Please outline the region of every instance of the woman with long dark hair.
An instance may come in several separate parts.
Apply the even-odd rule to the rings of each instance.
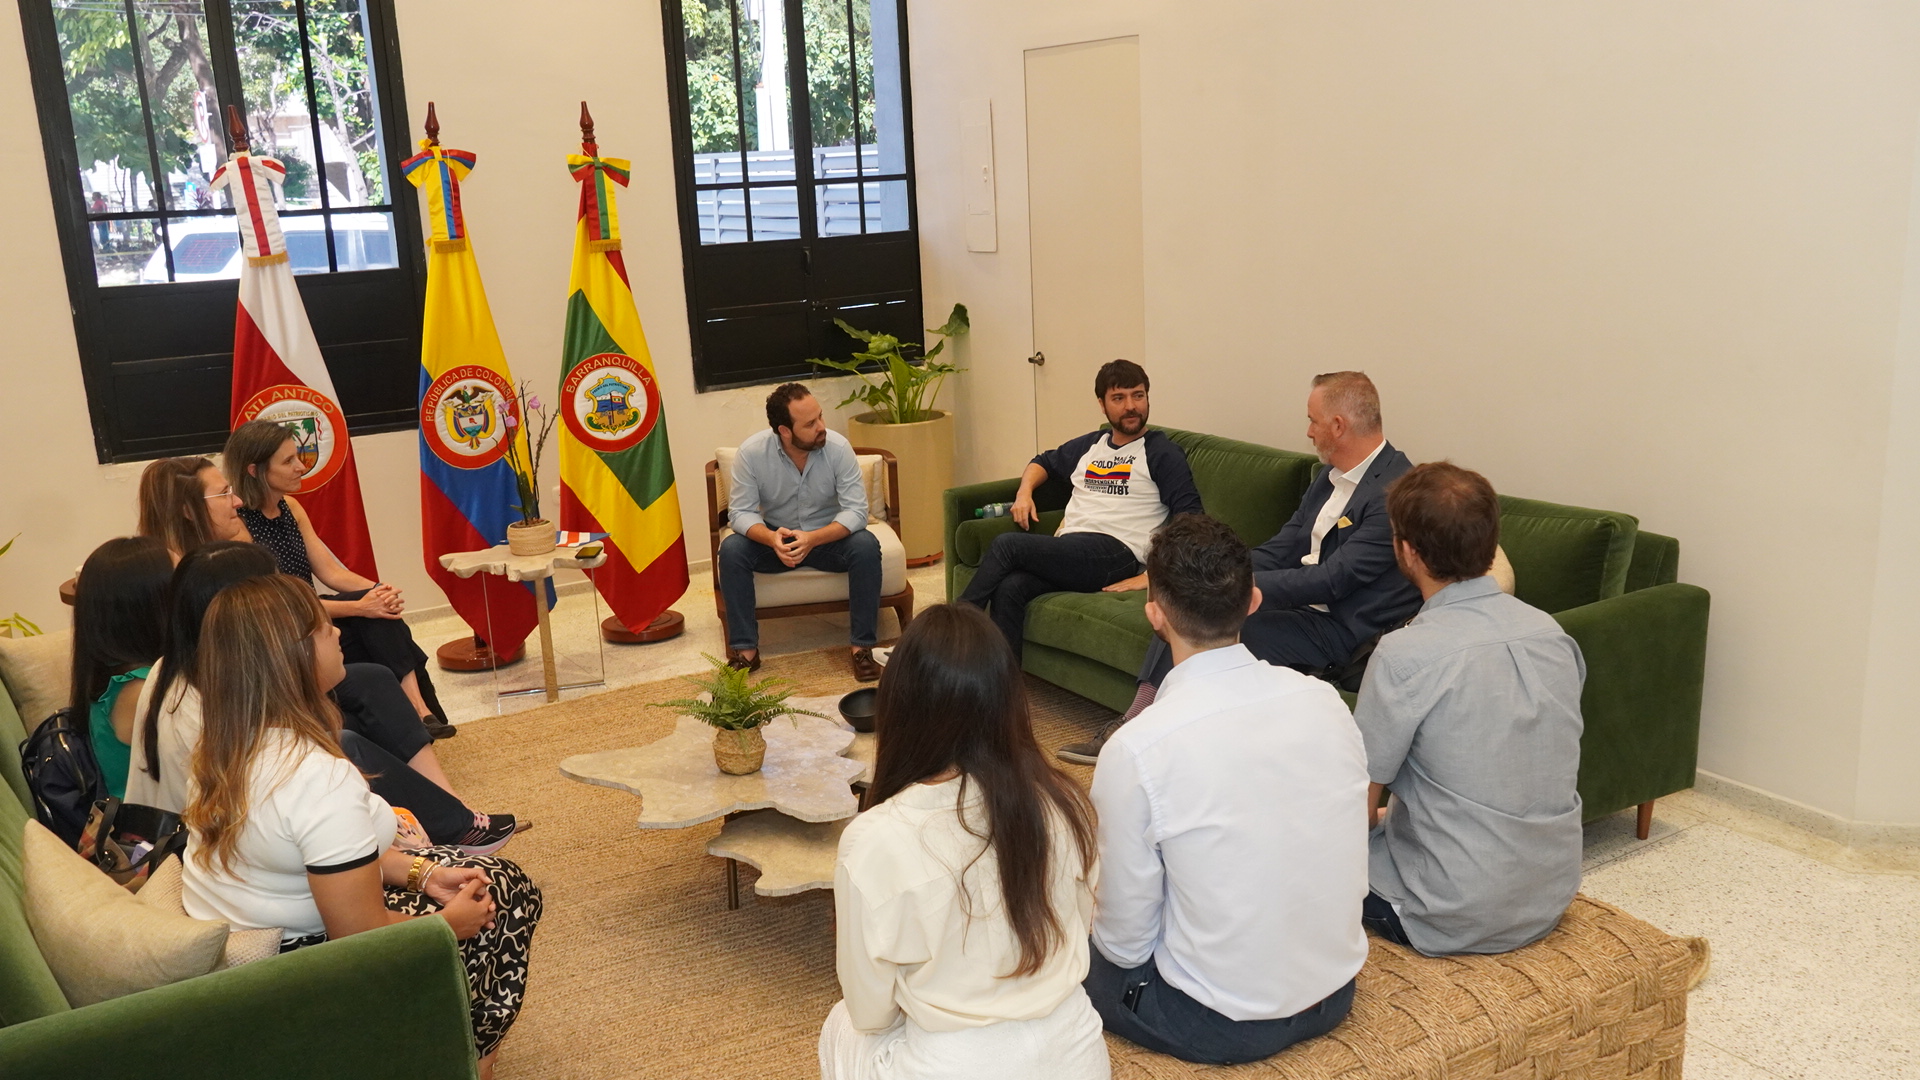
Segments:
[[[201,696],[196,674],[205,613],[217,594],[240,582],[277,574],[272,558],[258,544],[218,540],[192,549],[174,571],[165,648],[140,694],[127,789],[129,801],[179,812],[190,798],[188,763],[203,727]],[[368,777],[375,793],[414,814],[433,842],[458,846],[470,854],[492,854],[524,826],[509,814],[475,814],[459,799],[432,749],[431,740],[417,720],[390,672],[376,664],[345,664],[343,680],[330,692],[344,720],[339,739],[342,751]]]
[[[1101,1024],[1084,991],[1097,855],[1091,808],[1084,793],[1048,761],[1034,739],[1021,672],[1003,636],[983,612],[967,605],[937,605],[916,617],[891,656],[877,691],[877,761],[862,813],[844,830],[836,864],[837,968],[844,999],[828,1014],[818,1047],[823,1080],[993,1078],[1001,1080],[1102,1080],[1111,1074]]]
[[[242,581],[218,593],[207,610],[194,677],[202,697],[203,731],[191,758],[193,796],[182,816],[190,835],[183,866],[183,902],[189,916],[224,921],[236,928],[278,928],[282,953],[418,917],[444,917],[459,940],[470,986],[471,1018],[482,1077],[491,1076],[494,1052],[517,1015],[524,995],[531,938],[543,909],[540,891],[517,865],[495,856],[473,857],[447,847],[395,848],[399,824],[392,808],[340,754],[338,710],[325,693],[345,675],[338,634],[309,587],[278,574]]]
[[[245,532],[235,539],[250,539],[268,549],[282,573],[307,582],[317,581],[334,592],[321,597],[324,610],[340,629],[348,663],[376,662],[393,672],[421,720],[438,739],[455,733],[438,701],[427,668],[428,655],[418,647],[402,617],[405,606],[399,590],[388,584],[373,582],[345,567],[320,538],[293,493],[300,489],[305,470],[299,459],[296,442],[282,425],[255,419],[233,430],[221,455],[226,474],[241,505],[237,512]]]
[[[205,457],[171,457],[153,461],[142,473],[139,491],[139,535],[162,539],[176,563],[187,553],[200,545],[218,540],[245,539],[236,511],[240,503],[220,469]]]
[[[163,650],[167,588],[173,565],[164,543],[150,537],[126,537],[107,541],[87,557],[76,582],[71,677],[71,708],[76,719],[84,717],[91,746],[109,795],[123,799],[128,779],[137,699],[151,667]]]

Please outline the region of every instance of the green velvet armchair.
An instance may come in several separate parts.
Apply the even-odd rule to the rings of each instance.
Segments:
[[[1655,799],[1694,785],[1709,606],[1707,591],[1677,582],[1678,540],[1639,530],[1635,517],[1502,495],[1501,544],[1515,570],[1517,597],[1554,615],[1583,651],[1588,670],[1582,703],[1585,723],[1579,785],[1588,821],[1638,806],[1638,834],[1646,838]],[[1047,595],[1028,607],[1023,666],[1030,674],[1121,711],[1134,697],[1137,671],[1152,635],[1143,611],[1144,592]],[[1176,429],[1162,429],[1186,450],[1205,507],[1251,545],[1270,539],[1296,510],[1320,464],[1313,456]],[[944,494],[948,597],[957,598],[972,578],[994,536],[1016,527],[1009,518],[975,519],[976,508],[1013,499],[1019,481],[1010,479],[952,488]],[[1034,493],[1041,516],[1036,531],[1057,529],[1069,491],[1051,480]]]

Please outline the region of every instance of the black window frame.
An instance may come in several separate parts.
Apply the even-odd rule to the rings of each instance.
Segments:
[[[820,376],[808,357],[850,358],[860,344],[833,324],[836,316],[864,330],[892,333],[904,341],[924,341],[907,2],[895,0],[904,172],[827,178],[813,176],[812,112],[807,67],[803,0],[781,0],[786,16],[787,75],[794,177],[757,181],[744,168],[739,182],[696,182],[682,0],[661,0],[678,206],[695,389],[699,393]],[[796,187],[801,237],[702,244],[698,213],[699,192]],[[905,182],[908,227],[898,231],[820,237],[816,191],[825,184]],[[858,108],[855,96],[856,162],[860,162]],[[849,4],[849,49],[853,49],[851,4],[869,0],[842,0]],[[729,0],[737,28],[742,0]],[[741,106],[741,153],[745,152],[744,111]],[[746,93],[736,72],[735,94]],[[864,192],[861,197],[862,228],[866,225]]]
[[[23,30],[97,457],[102,464],[217,452],[227,437],[231,398],[232,345],[239,282],[233,279],[101,286],[97,279],[91,230],[96,220],[156,218],[162,230],[168,221],[232,213],[169,207],[164,162],[152,154],[154,210],[95,215],[87,211],[53,7],[50,0],[19,0]],[[340,272],[333,225],[324,229],[330,272],[296,275],[296,281],[353,435],[408,430],[417,427],[418,367],[426,272],[418,203],[400,168],[409,142],[400,51],[392,0],[363,0],[364,30],[372,65],[376,124],[381,134],[384,205],[332,208],[327,193],[324,151],[315,138],[314,164],[322,201],[319,209],[281,211],[283,217],[364,213],[391,213],[396,267]],[[230,105],[244,105],[235,51],[230,0],[205,0],[208,57],[213,66],[220,118]],[[293,0],[302,22],[302,54],[313,48],[304,27],[308,0]],[[308,109],[317,116],[311,59],[306,60]],[[174,251],[161,230],[161,247],[171,269]],[[152,431],[154,422],[176,420],[170,429]]]

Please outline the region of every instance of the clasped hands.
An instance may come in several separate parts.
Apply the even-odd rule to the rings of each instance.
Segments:
[[[818,543],[815,532],[782,527],[773,530],[775,541],[771,546],[782,563],[789,568],[798,567]]]
[[[369,590],[355,603],[360,610],[358,614],[365,617],[399,619],[404,610],[404,601],[400,590],[390,585],[381,583]]]

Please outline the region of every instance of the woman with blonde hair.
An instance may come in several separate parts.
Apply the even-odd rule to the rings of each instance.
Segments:
[[[305,510],[292,494],[300,489],[305,470],[299,459],[296,442],[284,427],[269,421],[254,420],[241,425],[231,433],[222,454],[226,475],[240,504],[237,511],[242,527],[235,539],[250,539],[268,549],[282,573],[304,581],[317,581],[335,592],[321,597],[325,613],[338,625],[348,663],[376,662],[390,669],[435,739],[456,733],[438,702],[427,668],[427,654],[416,644],[403,618],[404,604],[399,589],[359,576],[340,562],[314,530]]]
[[[191,835],[183,867],[185,908],[195,918],[224,920],[236,928],[280,928],[283,952],[418,917],[444,917],[460,941],[471,990],[471,1018],[483,1077],[490,1076],[495,1052],[523,1001],[531,937],[543,910],[540,891],[517,865],[496,856],[466,856],[452,848],[396,849],[396,814],[342,755],[338,743],[340,716],[325,692],[345,674],[338,634],[309,588],[280,574],[242,581],[218,593],[207,610],[196,665],[204,728],[191,760],[193,794],[182,817]]]
[[[1087,973],[1097,854],[1091,807],[1083,791],[1048,761],[1034,739],[1021,673],[1012,651],[986,614],[968,605],[936,605],[914,619],[890,658],[877,691],[876,762],[862,812],[841,836],[835,875],[837,971],[844,998],[827,1016],[818,1047],[823,1080],[954,1080],[991,1076],[999,1080],[1107,1080],[1110,1069],[1101,1023],[1081,984]]]
[[[139,488],[139,535],[156,538],[165,543],[175,564],[195,547],[214,541],[246,538],[236,512],[240,503],[220,469],[205,457],[187,456],[155,460],[143,471]]]

